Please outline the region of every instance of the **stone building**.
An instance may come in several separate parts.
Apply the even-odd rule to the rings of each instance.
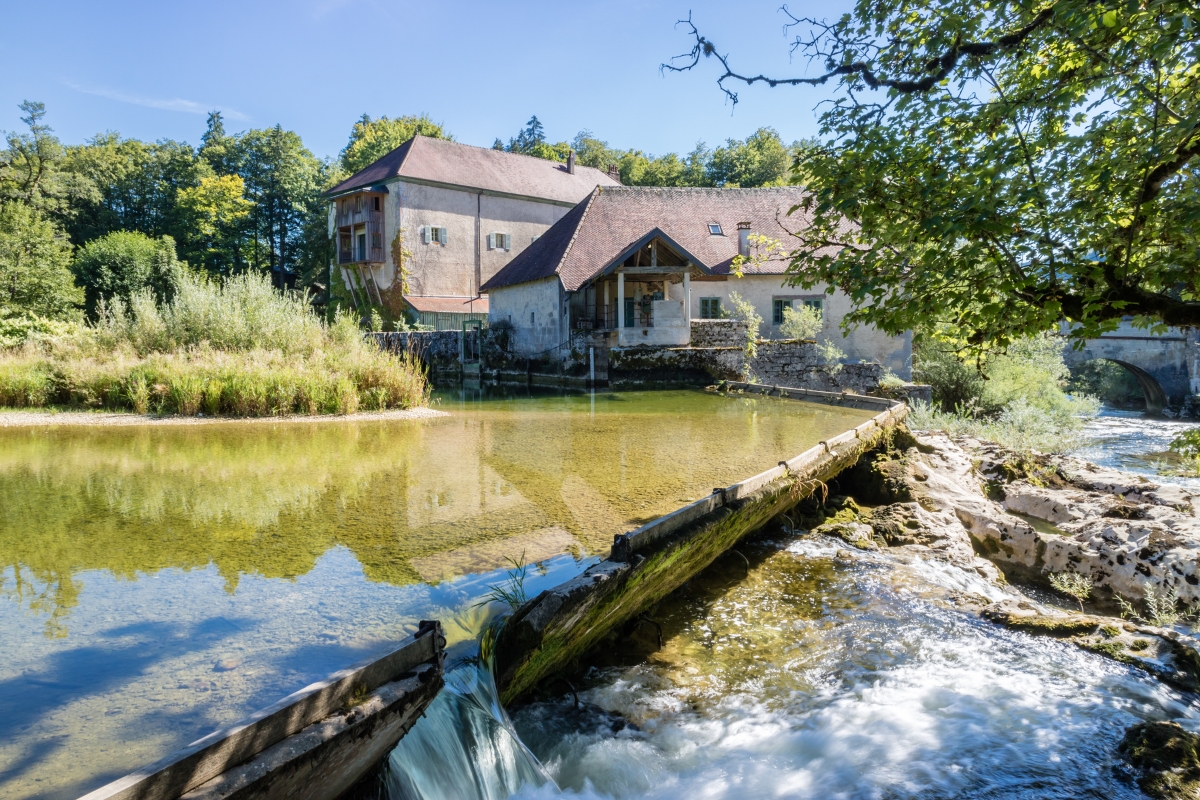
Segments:
[[[620,182],[605,172],[575,164],[573,154],[566,164],[418,135],[328,191],[330,235],[336,239],[336,263],[331,265],[331,281],[340,279],[355,295],[440,329],[461,329],[462,319],[486,318],[489,302],[479,294],[479,287],[547,231],[598,186],[615,187]]]
[[[895,337],[866,326],[844,334],[838,327],[853,303],[840,289],[828,294],[821,285],[805,291],[785,284],[789,233],[807,223],[803,211],[787,215],[805,196],[799,187],[753,188],[665,188],[600,186],[531,245],[481,286],[488,296],[490,322],[512,324],[515,351],[528,357],[553,358],[556,353],[565,358],[573,333],[588,331],[602,335],[609,347],[624,348],[641,345],[688,346],[693,338],[694,320],[720,318],[730,313],[733,292],[752,303],[764,321],[760,331],[762,338],[779,339],[785,309],[804,304],[821,308],[825,327],[819,336],[844,350],[846,363],[876,362],[907,379],[911,373],[911,333]],[[739,255],[746,257],[742,276],[735,274],[734,259]]]

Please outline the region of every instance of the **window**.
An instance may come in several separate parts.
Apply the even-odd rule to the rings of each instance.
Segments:
[[[530,316],[530,324],[532,327],[535,323],[535,312],[531,311]]]
[[[423,228],[423,239],[426,244],[439,244],[446,245],[448,242],[448,229],[444,227],[427,226]]]
[[[373,197],[373,211],[381,211],[381,201],[379,197]]]
[[[711,235],[715,235],[719,236],[724,234],[723,233],[720,223],[710,223],[708,226]]]
[[[507,250],[511,249],[511,235],[506,233],[492,233],[488,235],[488,249]]]
[[[361,212],[362,208],[362,199],[361,195],[356,195],[354,199],[354,211],[356,214]]]
[[[700,297],[700,319],[719,319],[721,316],[721,305],[719,297]]]
[[[814,308],[818,310],[823,310],[823,298],[809,298],[803,300],[804,306]]]
[[[781,325],[784,321],[785,310],[793,308],[793,300],[790,298],[774,298],[772,312],[772,325]]]

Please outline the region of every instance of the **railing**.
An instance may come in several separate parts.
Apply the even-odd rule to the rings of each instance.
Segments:
[[[573,317],[574,328],[578,330],[616,330],[619,325],[617,305],[614,301],[608,308],[590,309],[584,309],[582,314]],[[631,306],[627,304],[624,322],[626,328],[654,328],[653,306],[635,303]]]

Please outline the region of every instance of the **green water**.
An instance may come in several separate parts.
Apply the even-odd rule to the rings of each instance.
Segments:
[[[367,655],[411,631],[418,619],[435,617],[447,622],[452,642],[474,637],[485,612],[474,607],[510,557],[538,563],[528,589],[559,582],[608,549],[613,535],[772,465],[868,418],[869,413],[766,398],[738,399],[683,391],[489,399],[444,393],[437,399],[448,416],[433,419],[103,428],[75,427],[0,430],[0,701],[7,720],[0,746],[0,797],[74,797]]]

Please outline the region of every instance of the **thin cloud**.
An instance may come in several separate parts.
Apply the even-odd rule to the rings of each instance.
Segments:
[[[250,121],[248,116],[234,109],[179,98],[171,99],[163,99],[125,93],[103,87],[82,86],[71,82],[64,82],[68,87],[79,92],[133,105],[169,111],[202,115],[206,115],[213,110],[219,110],[225,118],[234,121]]]

